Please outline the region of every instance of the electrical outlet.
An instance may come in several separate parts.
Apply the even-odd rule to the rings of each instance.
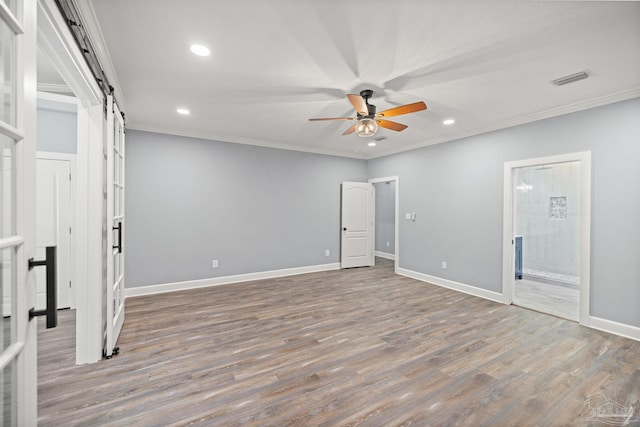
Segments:
[[[445,270],[447,269],[447,263],[446,261],[442,261],[442,269],[446,269]]]
[[[218,268],[218,260],[212,260],[212,268]]]
[[[330,251],[328,248],[325,252],[325,256],[328,257],[330,256]]]
[[[390,242],[386,242],[386,246],[389,247],[390,246]]]

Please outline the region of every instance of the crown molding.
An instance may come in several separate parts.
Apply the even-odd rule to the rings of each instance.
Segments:
[[[62,95],[73,96],[73,91],[65,84],[41,83],[37,83],[37,91],[41,93],[50,93]]]
[[[206,133],[200,133],[181,130],[174,130],[155,127],[144,126],[140,126],[135,124],[127,124],[126,128],[129,130],[135,130],[163,134],[193,138],[222,142],[242,144],[285,150],[303,152],[307,153],[364,160],[365,153],[355,153],[351,154],[340,151],[331,150],[280,143],[277,142],[232,136],[225,136]]]
[[[396,149],[387,150],[376,153],[347,153],[340,151],[294,145],[234,136],[210,134],[145,126],[133,124],[126,125],[128,129],[216,141],[257,146],[316,154],[367,160],[378,158],[409,151],[437,144],[448,142],[537,121],[624,101],[640,97],[640,87],[629,90],[623,91],[555,108],[542,111],[497,123],[492,126],[466,132],[457,133],[443,137],[430,139],[419,143]]]
[[[432,139],[398,149],[387,150],[367,156],[366,159],[372,159],[400,153],[442,143],[456,140],[529,123],[572,113],[599,107],[640,97],[640,87],[639,87],[574,103],[522,116],[512,119],[500,122],[488,127],[470,131],[457,133],[443,137]]]

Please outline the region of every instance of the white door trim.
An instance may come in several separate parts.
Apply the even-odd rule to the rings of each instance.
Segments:
[[[71,107],[52,105],[47,105],[47,109],[52,109],[57,111],[68,112],[77,111],[78,99],[73,96],[37,91],[37,97],[38,101],[43,100],[48,101],[52,101],[56,103],[73,105],[75,107]]]
[[[102,308],[103,288],[102,266],[104,261],[102,228],[104,213],[102,209],[103,172],[102,158],[104,139],[103,95],[56,5],[55,0],[38,0],[38,46],[49,59],[78,99],[78,118],[76,202],[80,208],[76,213],[76,231],[75,237],[76,251],[76,344],[76,364],[98,362],[102,357],[103,312]]]
[[[395,181],[395,249],[395,254],[394,273],[398,275],[398,270],[400,263],[400,256],[399,219],[400,215],[399,208],[399,176],[388,176],[390,177],[375,178],[369,179],[368,182],[372,184],[390,181]],[[374,224],[374,248],[375,246],[375,222]]]
[[[590,294],[590,258],[591,250],[590,246],[591,228],[591,151],[582,152],[508,162],[504,163],[504,193],[503,216],[503,302],[510,305],[513,301],[512,288],[515,272],[514,262],[513,225],[513,169],[522,167],[578,161],[581,165],[581,214],[580,237],[581,241],[580,254],[580,294],[579,323],[585,326],[589,326]]]

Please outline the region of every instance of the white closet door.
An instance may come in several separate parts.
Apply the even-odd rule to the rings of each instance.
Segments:
[[[107,359],[118,352],[117,341],[124,322],[125,310],[124,288],[125,284],[124,267],[124,241],[125,219],[124,201],[125,185],[124,167],[125,157],[125,142],[124,119],[112,97],[108,101],[110,106],[107,124],[108,135],[107,160],[107,199],[108,227],[112,230],[108,235],[107,247],[108,251],[106,309],[107,322],[105,352]]]
[[[342,205],[341,261],[341,268],[368,266],[374,265],[373,241],[374,235],[374,188],[371,183],[357,182],[342,182]]]

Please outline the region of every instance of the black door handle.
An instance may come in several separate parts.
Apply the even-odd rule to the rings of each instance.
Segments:
[[[122,251],[122,222],[120,221],[116,227],[113,227],[113,230],[118,230],[118,243],[117,245],[113,245],[113,249],[118,249],[118,253],[121,253]]]
[[[345,227],[343,227],[343,231],[347,231],[347,228]]]
[[[28,260],[28,269],[30,270],[35,267],[40,266],[46,266],[46,310],[36,310],[33,308],[29,310],[29,320],[31,320],[35,317],[45,315],[47,320],[46,324],[46,328],[53,328],[57,326],[57,276],[56,272],[57,258],[57,246],[48,246],[46,249],[46,256],[45,260],[36,261],[32,258]]]

